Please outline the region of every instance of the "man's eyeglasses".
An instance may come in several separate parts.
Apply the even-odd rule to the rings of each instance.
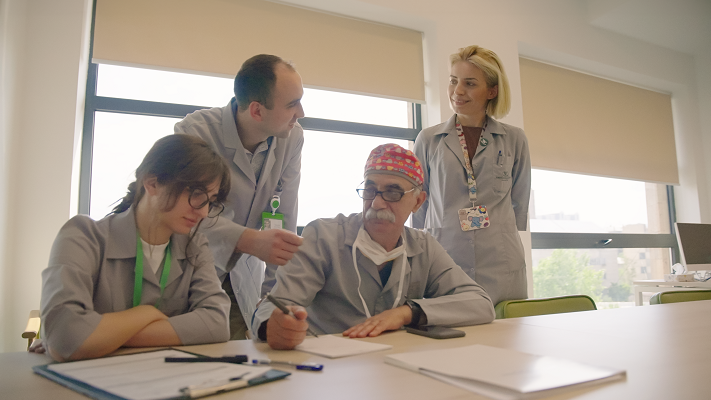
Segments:
[[[383,200],[389,202],[396,202],[400,201],[405,194],[411,192],[415,190],[414,186],[413,188],[407,191],[399,191],[393,190],[379,191],[374,188],[356,189],[356,191],[361,198],[365,200],[374,200],[377,195],[380,194]]]
[[[190,195],[188,200],[191,207],[197,210],[199,210],[209,204],[208,217],[212,218],[216,217],[221,214],[224,209],[224,205],[219,202],[211,202],[208,195],[205,190],[198,188],[190,189],[191,191]]]

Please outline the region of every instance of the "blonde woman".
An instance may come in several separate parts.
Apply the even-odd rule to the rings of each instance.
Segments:
[[[522,129],[497,121],[510,111],[509,85],[502,63],[493,51],[475,45],[463,48],[450,56],[450,77],[447,91],[450,107],[454,113],[446,122],[420,131],[415,143],[415,153],[423,164],[425,177],[423,187],[428,195],[427,201],[413,217],[414,227],[427,229],[443,246],[458,265],[487,291],[494,304],[504,300],[527,298],[527,284],[524,251],[518,232],[526,229],[530,190],[531,170],[527,140]]]

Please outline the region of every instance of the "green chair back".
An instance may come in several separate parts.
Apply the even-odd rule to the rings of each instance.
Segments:
[[[650,304],[664,304],[681,302],[705,300],[711,300],[711,290],[699,290],[695,291],[670,291],[657,293],[650,298]]]
[[[567,296],[533,299],[511,300],[502,301],[495,306],[496,318],[499,319],[562,313],[595,310],[597,309],[594,300],[590,297],[586,295],[571,295]]]

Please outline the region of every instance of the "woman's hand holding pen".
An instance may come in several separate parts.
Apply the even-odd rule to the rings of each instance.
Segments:
[[[286,306],[293,312],[294,317],[284,313],[279,308],[275,308],[270,318],[267,323],[267,341],[271,348],[282,350],[292,349],[297,345],[301,343],[305,338],[308,327],[308,323],[306,322],[307,314],[306,310],[300,306]]]

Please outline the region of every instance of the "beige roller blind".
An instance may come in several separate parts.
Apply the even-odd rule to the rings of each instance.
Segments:
[[[102,62],[151,66],[159,68],[234,76],[243,62],[251,56],[262,53],[273,54],[294,62],[303,79],[304,85],[406,100],[420,103],[424,102],[424,83],[422,41],[421,32],[332,15],[260,0],[97,0],[93,55],[95,62]]]
[[[530,60],[521,57],[520,62],[524,120],[525,130],[528,137],[533,167],[539,168],[659,183],[679,184],[670,95],[639,88]]]

